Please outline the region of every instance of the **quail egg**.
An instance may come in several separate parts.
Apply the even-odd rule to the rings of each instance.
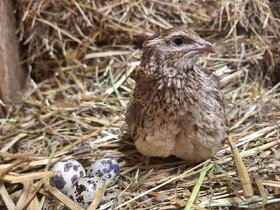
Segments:
[[[76,181],[68,191],[67,196],[82,207],[84,208],[88,208],[91,203],[95,198],[100,189],[104,186],[104,181],[98,177],[86,176]]]
[[[100,178],[109,183],[109,185],[112,185],[116,183],[120,175],[120,169],[118,164],[116,160],[111,158],[104,158],[96,161],[89,167],[87,174],[89,176],[95,176]]]
[[[50,180],[51,184],[57,188],[62,192],[66,194],[69,188],[79,179],[85,176],[85,171],[82,165],[77,161],[73,159],[68,159],[70,160],[63,160],[56,163],[53,167],[52,171],[56,173],[55,174]]]

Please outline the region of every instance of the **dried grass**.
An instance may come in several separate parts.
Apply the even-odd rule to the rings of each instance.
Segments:
[[[107,1],[44,0],[38,1],[18,0],[16,13],[19,19],[19,37],[24,46],[22,60],[34,75],[29,92],[22,105],[10,110],[8,117],[0,120],[0,155],[1,159],[0,172],[0,205],[1,209],[39,209],[48,204],[53,209],[61,208],[62,203],[66,206],[77,209],[71,201],[49,185],[47,180],[52,174],[49,170],[54,163],[61,159],[74,158],[87,166],[96,159],[103,156],[112,156],[118,159],[121,165],[121,178],[118,184],[108,189],[106,196],[107,200],[101,204],[100,209],[173,209],[177,208],[214,209],[236,206],[245,208],[260,207],[265,204],[280,202],[280,165],[279,156],[280,95],[279,70],[279,36],[280,21],[274,16],[277,5],[265,0],[261,1],[239,0],[232,1],[226,0],[212,1],[194,0],[185,2],[152,0],[148,1],[137,0]],[[213,159],[195,165],[175,158],[153,158],[150,169],[146,170],[131,140],[125,133],[124,113],[135,83],[129,77],[139,62],[141,44],[148,36],[161,29],[189,23],[201,36],[218,45],[219,52],[199,60],[201,64],[206,66],[220,77],[221,83],[226,99],[227,117],[230,123],[232,144],[235,160],[228,143]],[[238,171],[235,164],[242,167]]]

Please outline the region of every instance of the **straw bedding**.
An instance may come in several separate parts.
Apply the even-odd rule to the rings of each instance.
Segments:
[[[86,167],[95,160],[106,155],[117,158],[121,166],[121,177],[118,184],[108,189],[100,209],[185,209],[227,209],[233,206],[245,208],[253,208],[280,201],[280,165],[279,156],[280,92],[279,73],[280,59],[279,55],[280,21],[277,17],[279,6],[277,2],[241,0],[230,1],[226,0],[210,1],[194,0],[190,1],[124,0],[120,1],[60,0],[43,0],[37,1],[17,0],[16,13],[19,23],[18,35],[23,47],[22,63],[31,71],[30,88],[22,104],[10,109],[7,118],[0,120],[0,164],[0,208],[23,209],[27,207],[31,209],[49,208],[54,209],[71,206],[71,202],[48,184],[47,178],[51,176],[50,168],[57,161],[61,159],[75,158]],[[125,110],[134,86],[134,81],[128,77],[137,66],[141,53],[141,44],[150,35],[162,29],[183,24],[189,25],[204,38],[217,46],[218,53],[206,56],[198,61],[219,76],[226,99],[226,110],[231,129],[229,143],[214,157],[200,164],[193,164],[174,158],[153,158],[149,169],[146,169],[127,132],[124,117]],[[231,152],[230,146],[235,149]]]

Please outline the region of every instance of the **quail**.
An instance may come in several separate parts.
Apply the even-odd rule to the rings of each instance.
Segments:
[[[200,37],[200,36],[187,26],[183,26],[164,30],[148,38],[143,45],[143,53],[140,64],[134,72],[132,77],[136,83],[131,101],[129,102],[125,118],[130,133],[134,140],[137,150],[142,154],[149,157],[166,157],[173,155],[186,160],[196,162],[202,161],[212,156],[220,149],[228,135],[228,127],[225,115],[224,102],[218,79],[215,75],[206,69],[194,63],[194,57],[206,53],[212,53],[215,49],[213,45]]]

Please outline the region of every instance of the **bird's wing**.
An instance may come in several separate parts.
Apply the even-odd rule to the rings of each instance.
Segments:
[[[129,102],[127,110],[125,117],[125,121],[127,124],[129,128],[131,136],[134,136],[136,131],[136,128],[138,124],[140,121],[142,110],[142,109],[141,105],[134,100],[133,100]]]
[[[213,93],[215,94],[212,94],[215,100],[216,101],[218,102],[218,106],[216,106],[217,108],[220,107],[220,112],[216,112],[221,114],[218,116],[221,117],[223,120],[223,122],[226,129],[229,125],[227,120],[225,116],[225,108],[224,104],[225,100],[224,96],[221,91],[220,86],[220,82],[218,77],[210,71],[208,69],[201,67],[201,68],[205,75],[209,78],[208,82],[213,84],[210,85],[209,83],[209,86],[213,87]],[[227,133],[228,131],[228,129],[227,129]]]

